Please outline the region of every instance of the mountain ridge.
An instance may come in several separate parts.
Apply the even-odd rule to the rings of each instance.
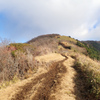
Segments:
[[[33,100],[33,99],[37,100],[41,99],[42,100],[70,100],[68,99],[75,100],[99,100],[100,98],[100,54],[98,46],[99,46],[99,42],[86,42],[80,41],[70,37],[71,36],[62,36],[58,34],[46,34],[48,35],[43,35],[35,38],[25,43],[12,43],[8,45],[0,47],[0,89],[1,93],[0,99],[2,98],[5,100]],[[14,87],[13,90],[17,90],[15,91],[11,90],[10,94],[6,91],[9,89],[13,89],[10,86],[16,86],[15,83],[17,84],[17,87]],[[20,81],[20,85],[19,83],[18,81]],[[6,89],[8,86],[7,90]]]

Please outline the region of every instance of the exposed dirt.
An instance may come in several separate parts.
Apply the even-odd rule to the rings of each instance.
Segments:
[[[49,70],[48,70],[38,73],[37,73],[36,77],[35,75],[24,84],[20,86],[17,88],[15,89],[18,89],[13,95],[12,94],[10,98],[3,99],[6,100],[85,100],[81,93],[81,89],[83,90],[79,84],[83,82],[76,76],[79,76],[77,72],[72,66],[74,65],[74,61],[76,61],[72,58],[67,56],[62,57],[62,60],[55,60],[55,61],[50,67],[49,65]],[[52,59],[56,59],[58,58],[53,58],[53,56],[49,57],[50,61],[52,57]],[[1,97],[0,99],[1,100]]]
[[[66,68],[62,63],[64,60],[61,61],[53,63],[49,71],[46,73],[40,75],[34,79],[32,79],[30,83],[28,83],[25,85],[19,88],[21,88],[21,91],[20,91],[16,94],[15,95],[11,100],[31,100],[29,99],[36,100],[52,100],[56,99],[53,97],[55,96],[51,97],[51,93],[56,91],[56,87],[58,84],[59,86],[61,82],[60,78],[61,79],[62,76],[63,78],[63,74],[66,73]],[[39,84],[41,84],[37,89],[35,94],[36,95],[32,96],[34,94],[35,90],[32,92],[31,92],[33,87],[37,84],[41,83]],[[60,74],[60,75],[57,74],[61,73]]]

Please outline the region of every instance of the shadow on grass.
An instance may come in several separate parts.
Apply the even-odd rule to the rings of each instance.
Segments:
[[[81,66],[73,65],[75,66],[71,66],[76,70],[77,73],[74,79],[75,84],[74,91],[75,89],[76,100],[100,100],[100,99],[96,99],[95,96],[96,95],[91,94],[90,91],[92,87],[91,85],[87,83],[87,79],[88,79],[86,76],[86,75],[80,67]]]

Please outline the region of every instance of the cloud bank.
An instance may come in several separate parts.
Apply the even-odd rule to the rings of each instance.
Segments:
[[[100,12],[100,0],[3,0],[1,1],[0,2],[0,35],[5,37],[10,38],[18,42],[23,42],[27,41],[32,38],[39,35],[46,34],[57,33],[63,35],[71,36],[80,40],[92,40],[90,39],[96,40],[100,40]]]

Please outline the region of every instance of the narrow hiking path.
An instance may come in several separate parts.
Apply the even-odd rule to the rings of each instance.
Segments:
[[[78,73],[76,71],[73,67],[75,60],[72,58],[68,56],[68,57],[66,56],[64,57],[59,54],[50,54],[48,55],[42,56],[35,58],[39,61],[44,62],[42,61],[49,62],[54,61],[50,67],[49,65],[49,70],[43,69],[45,68],[40,68],[38,72],[32,77],[23,81],[25,81],[24,83],[22,80],[21,85],[14,85],[17,87],[13,89],[13,91],[10,90],[13,88],[7,89],[11,91],[12,92],[7,94],[3,91],[0,92],[0,100],[86,100],[84,99],[83,99],[79,88],[81,87],[77,87],[76,82],[74,81],[78,81],[80,85],[80,83],[81,83],[79,79],[76,78]],[[5,91],[7,92],[6,89]],[[4,95],[6,96],[3,96]]]
[[[84,98],[81,93],[81,89],[83,89],[80,87],[82,87],[81,84],[82,86],[81,82],[82,82],[79,78],[79,74],[77,72],[74,68],[74,66],[73,68],[75,60],[72,58],[68,56],[68,59],[63,62],[63,65],[67,67],[66,68],[67,71],[62,78],[61,83],[61,84],[58,88],[57,86],[58,90],[57,88],[58,91],[55,93],[56,99],[57,100],[87,100],[85,99]],[[80,85],[80,86],[76,86],[79,85]]]

